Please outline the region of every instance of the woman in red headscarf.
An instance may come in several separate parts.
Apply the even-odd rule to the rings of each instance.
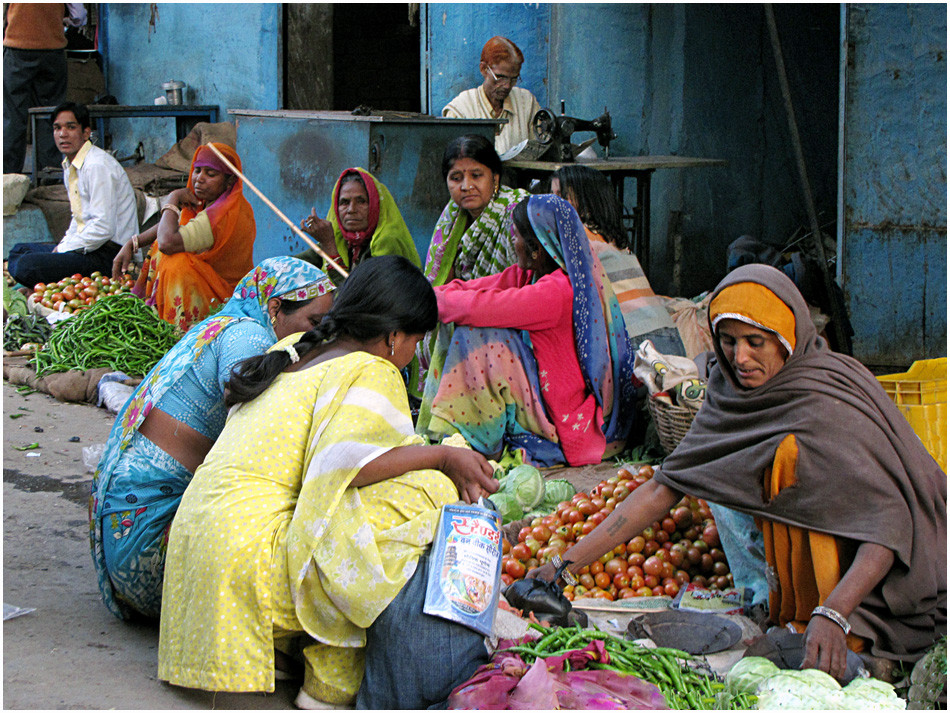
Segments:
[[[256,226],[252,207],[243,195],[242,183],[208,146],[201,146],[195,151],[186,188],[173,191],[162,208],[161,218],[156,226],[135,237],[124,246],[113,263],[113,275],[117,276],[127,270],[134,251],[151,245],[133,292],[155,306],[163,319],[185,330],[208,315],[215,302],[224,302],[231,294],[240,279],[253,268],[253,247],[256,234]],[[235,150],[226,144],[213,144],[238,170],[242,170],[240,160]]]
[[[386,186],[362,168],[347,168],[342,173],[334,186],[330,208],[326,220],[319,218],[314,208],[300,223],[300,228],[318,240],[322,249],[335,261],[338,257],[345,268],[350,269],[369,256],[401,255],[419,267],[420,259],[411,234],[391,194]],[[310,249],[295,256],[324,269],[333,281],[339,285],[343,277],[323,261],[314,250]]]

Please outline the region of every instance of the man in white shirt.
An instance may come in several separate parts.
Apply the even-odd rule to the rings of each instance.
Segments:
[[[64,181],[69,197],[72,219],[63,239],[55,246],[49,243],[24,243],[13,245],[9,254],[8,271],[21,284],[30,287],[39,282],[54,282],[76,273],[87,276],[96,270],[108,276],[112,271],[112,263],[122,245],[138,232],[137,208],[133,189],[124,169],[112,156],[90,142],[91,127],[88,111],[85,106],[66,101],[53,111],[53,135],[57,147],[63,154]]]
[[[519,48],[507,38],[497,36],[490,39],[483,47],[479,69],[484,79],[483,85],[462,92],[443,108],[442,116],[450,118],[489,119],[507,119],[507,123],[496,128],[495,149],[499,155],[526,139],[534,139],[535,135],[531,123],[534,116],[540,109],[538,102],[530,91],[515,86],[520,77],[520,73],[524,58]]]

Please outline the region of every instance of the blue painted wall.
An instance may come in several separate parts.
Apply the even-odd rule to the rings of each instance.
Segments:
[[[102,43],[105,57],[107,90],[123,104],[152,104],[155,98],[164,94],[161,85],[171,79],[183,80],[188,86],[184,99],[185,103],[219,105],[221,120],[227,120],[226,111],[233,108],[280,109],[283,81],[281,63],[281,4],[274,3],[158,3],[153,27],[149,3],[102,3],[100,7],[105,29]],[[153,162],[176,142],[174,119],[112,120],[113,147],[122,155],[130,154],[140,140],[144,143],[148,162]]]
[[[867,363],[904,365],[914,360],[946,355],[947,322],[947,175],[947,69],[946,64],[947,10],[945,5],[905,4],[843,5],[845,31],[851,52],[845,73],[844,136],[842,197],[841,268],[843,285],[855,333],[855,355]]]
[[[536,3],[425,3],[423,7],[430,60],[428,70],[429,83],[426,99],[429,113],[440,117],[442,108],[460,92],[481,84],[483,80],[479,71],[481,50],[486,41],[497,34],[508,37],[520,48],[525,58],[519,85],[531,91],[544,107],[548,101],[548,51],[550,20],[550,5]]]
[[[570,115],[593,119],[608,107],[618,139],[612,144],[612,155],[665,154],[727,159],[727,167],[658,171],[653,177],[650,280],[659,292],[672,292],[673,259],[667,236],[671,211],[680,213],[685,246],[677,294],[693,295],[713,287],[725,272],[727,244],[747,233],[781,246],[807,219],[797,182],[762,6],[741,4],[633,4],[568,3],[539,5],[426,5],[430,108],[436,112],[459,91],[481,82],[476,69],[480,47],[492,34],[501,33],[517,41],[525,54],[524,86],[536,93],[541,103],[559,111],[562,98]],[[820,212],[834,218],[836,189],[837,6],[823,5],[824,22],[816,23],[816,11],[778,5],[775,9],[785,49],[794,99],[802,109],[799,121]],[[635,191],[627,185],[627,208],[632,209]],[[820,72],[829,91],[815,87]],[[815,46],[825,50],[816,58]]]

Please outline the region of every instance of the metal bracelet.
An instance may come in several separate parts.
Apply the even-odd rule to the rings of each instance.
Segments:
[[[835,610],[824,606],[816,606],[812,612],[812,616],[818,615],[831,620],[841,627],[846,636],[850,632],[851,626],[845,617]]]
[[[180,219],[181,213],[181,209],[177,206],[171,203],[167,203],[161,207],[161,212],[164,212],[166,210],[173,210]]]
[[[569,561],[564,561],[557,553],[551,558],[551,562],[555,567],[558,572],[558,576],[568,585],[572,586],[577,585],[578,581],[574,575],[568,571],[567,566],[573,562]]]

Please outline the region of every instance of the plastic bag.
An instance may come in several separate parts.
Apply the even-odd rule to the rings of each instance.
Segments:
[[[558,626],[569,626],[569,621],[568,617],[572,609],[572,605],[555,581],[549,582],[539,578],[517,580],[505,589],[503,593],[509,604],[525,612],[533,612],[539,621],[547,621]]]
[[[106,446],[105,442],[89,446],[82,448],[82,455],[83,463],[89,473],[94,473],[103,454]]]

